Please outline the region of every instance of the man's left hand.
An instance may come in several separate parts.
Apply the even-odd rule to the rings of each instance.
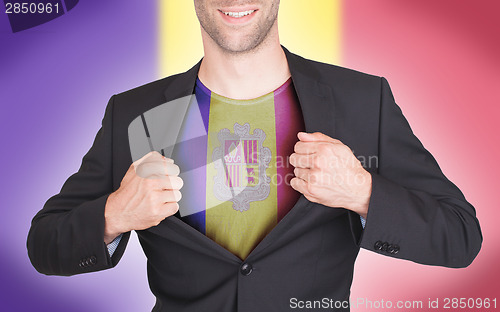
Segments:
[[[350,148],[340,141],[319,132],[312,133],[298,132],[299,141],[294,145],[294,152],[290,157],[290,164],[295,167],[294,171],[295,177],[290,181],[292,188],[303,194],[308,200],[331,207],[342,207],[353,211],[366,218],[371,193],[372,183],[371,174],[363,168],[360,162],[353,153]]]

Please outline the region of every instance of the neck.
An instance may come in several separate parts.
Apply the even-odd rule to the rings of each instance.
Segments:
[[[268,93],[274,90],[280,86],[290,77],[290,73],[285,53],[281,47],[277,33],[271,34],[256,48],[250,51],[243,53],[230,53],[220,48],[210,37],[202,35],[204,46],[204,57],[202,61],[198,75],[203,84],[212,91],[218,94],[229,98],[238,99],[252,99]]]

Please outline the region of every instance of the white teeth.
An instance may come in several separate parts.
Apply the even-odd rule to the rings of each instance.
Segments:
[[[236,18],[240,18],[244,16],[246,16],[253,13],[256,10],[247,10],[249,11],[237,12],[222,12],[226,15],[229,16]]]

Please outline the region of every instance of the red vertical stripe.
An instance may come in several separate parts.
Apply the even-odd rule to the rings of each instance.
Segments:
[[[277,193],[278,206],[277,217],[277,223],[283,218],[293,206],[301,195],[291,187],[289,183],[293,174],[293,167],[288,164],[288,156],[293,153],[294,146],[297,141],[297,132],[305,130],[302,114],[295,90],[290,80],[276,91],[274,100],[275,110],[276,143],[277,169],[277,179],[273,181],[278,182]]]
[[[248,161],[249,163],[253,163],[253,155],[252,140],[248,140],[247,143],[248,141],[249,158]]]
[[[230,180],[230,187],[233,187],[233,180],[234,182],[233,175],[233,166],[231,166],[233,165],[229,166],[230,172],[230,176],[229,174]]]
[[[253,144],[253,155],[252,160],[253,158],[253,163],[257,163],[257,152],[258,154],[257,147],[257,140],[252,140]]]
[[[249,158],[248,157],[248,140],[244,140],[244,149],[245,159],[245,163],[247,163]]]

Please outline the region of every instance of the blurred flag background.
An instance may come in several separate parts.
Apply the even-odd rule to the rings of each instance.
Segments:
[[[49,197],[58,192],[67,177],[78,170],[82,157],[89,148],[100,125],[106,103],[110,96],[171,74],[187,70],[203,55],[201,39],[192,1],[163,0],[151,1],[96,1],[86,0],[62,16],[36,27],[13,33],[4,9],[0,14],[0,134],[2,145],[0,244],[0,310],[8,311],[148,311],[155,303],[147,283],[146,261],[134,234],[119,265],[112,270],[72,277],[49,277],[38,274],[30,265],[25,245],[31,219]],[[376,311],[375,302],[422,301],[423,307],[417,311],[431,311],[427,302],[439,299],[441,308],[445,298],[496,298],[500,289],[498,261],[499,255],[498,205],[500,142],[499,120],[500,116],[500,48],[498,15],[500,8],[498,1],[364,0],[284,0],[281,4],[279,19],[282,44],[302,56],[386,77],[391,85],[394,95],[415,133],[436,158],[446,176],[458,185],[475,208],[483,230],[484,242],[480,254],[470,267],[460,270],[426,266],[381,256],[362,249],[357,261],[351,298],[354,304],[351,311]],[[418,310],[392,307],[394,311]],[[495,311],[491,308],[472,311]]]

